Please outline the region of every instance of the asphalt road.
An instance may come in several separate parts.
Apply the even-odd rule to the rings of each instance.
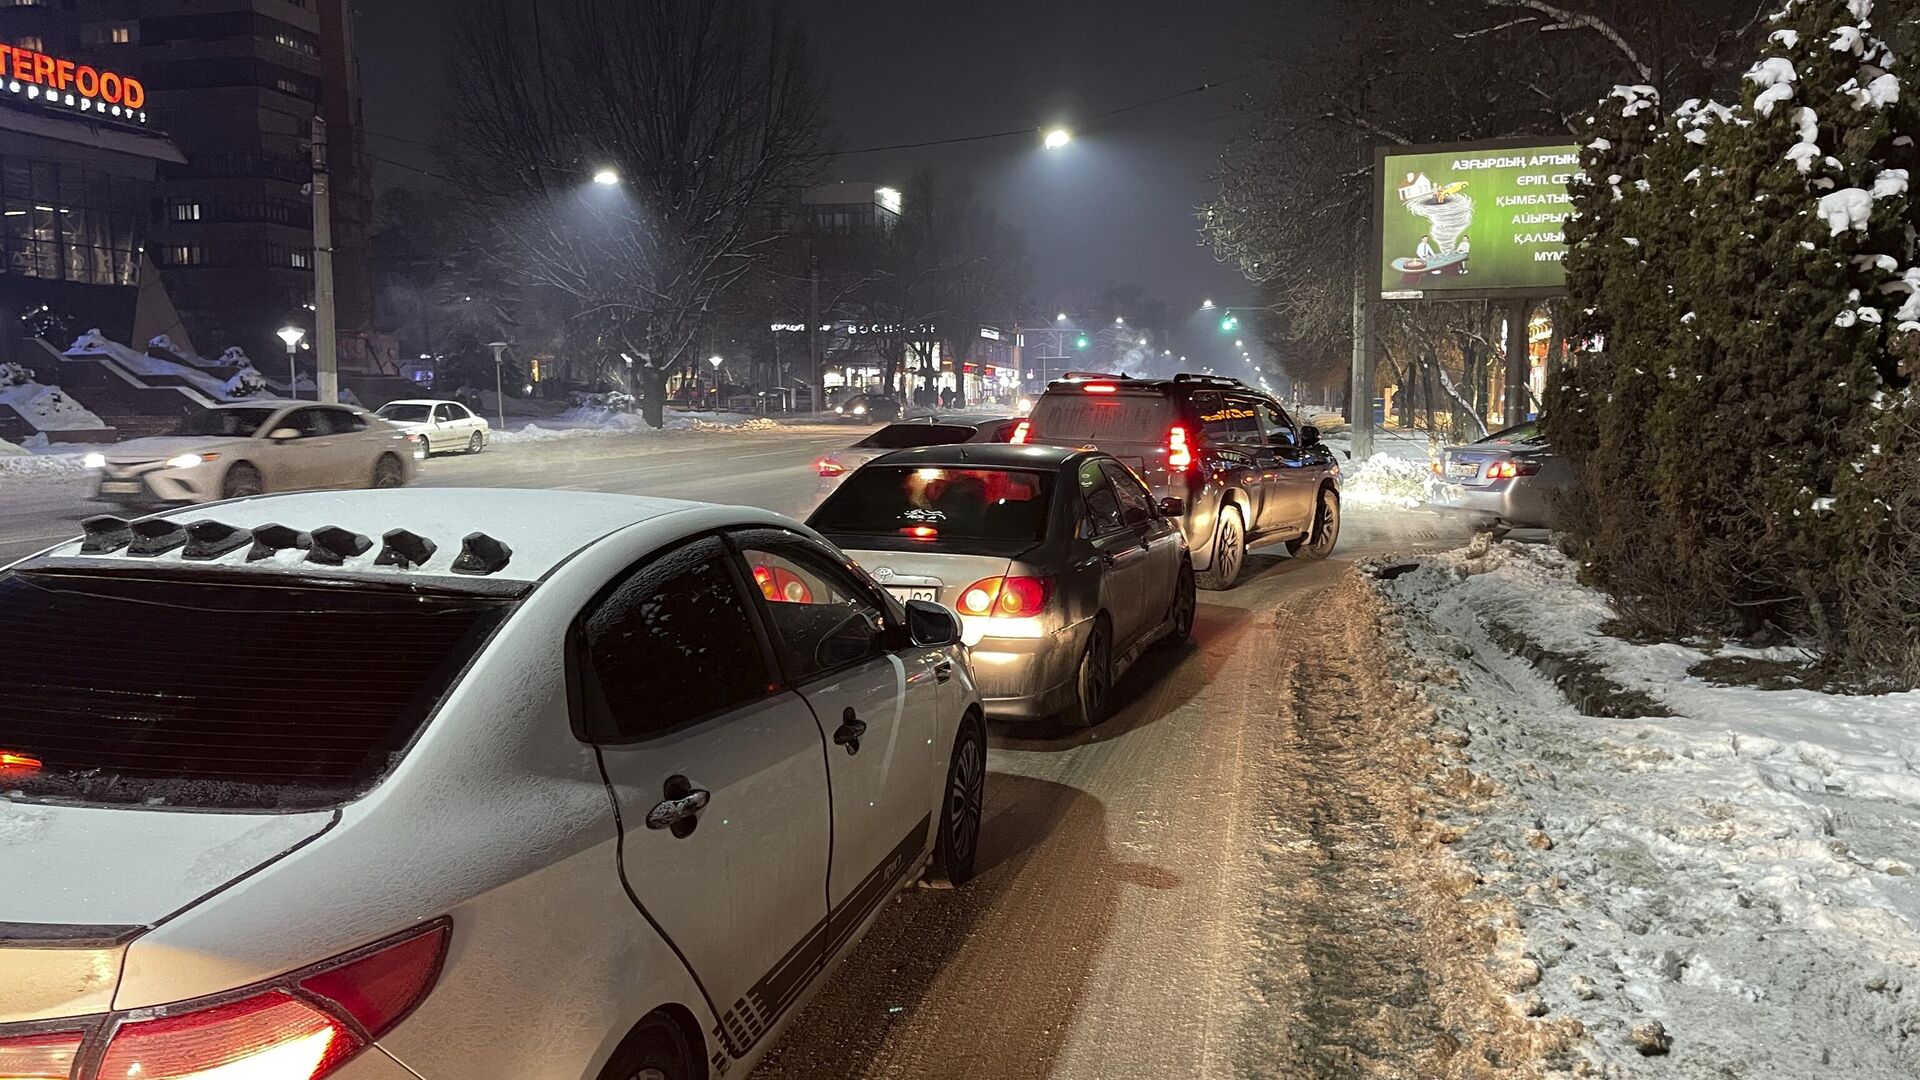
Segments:
[[[1367,790],[1378,778],[1376,735],[1354,725],[1379,712],[1380,666],[1353,637],[1369,621],[1345,568],[1358,556],[1454,545],[1466,536],[1430,514],[1350,509],[1336,557],[1320,564],[1287,558],[1279,547],[1253,552],[1246,581],[1230,593],[1202,593],[1193,644],[1151,653],[1118,686],[1122,710],[1099,728],[1077,733],[995,724],[979,876],[964,889],[903,894],[770,1054],[755,1078],[958,1077],[1132,1078],[1455,1075],[1425,1055],[1446,1042],[1432,998],[1434,942],[1398,896],[1397,845],[1381,824],[1396,812]],[[812,459],[859,437],[859,431],[812,428],[786,432],[597,437],[502,445],[481,455],[426,461],[419,484],[554,487],[750,503],[790,514],[805,511],[815,487]],[[80,483],[37,483],[0,493],[0,560],[72,535],[91,507]]]

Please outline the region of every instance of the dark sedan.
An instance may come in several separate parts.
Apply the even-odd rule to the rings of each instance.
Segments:
[[[1115,679],[1155,641],[1183,641],[1191,634],[1196,602],[1194,572],[1177,518],[1184,508],[1176,497],[1155,502],[1136,474],[1107,453],[1062,447],[965,444],[891,452],[854,471],[807,521],[845,550],[897,599],[938,601],[960,613],[980,695],[990,717],[1039,720],[1056,715],[1075,727],[1097,723],[1109,713]]]

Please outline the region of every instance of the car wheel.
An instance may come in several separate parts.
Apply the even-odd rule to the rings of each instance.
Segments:
[[[1074,700],[1061,717],[1063,723],[1070,727],[1089,727],[1106,719],[1113,679],[1108,625],[1103,616],[1097,618],[1079,663],[1076,675]]]
[[[1230,505],[1222,507],[1218,520],[1215,550],[1210,569],[1198,576],[1198,587],[1219,591],[1232,588],[1237,581],[1245,560],[1246,546],[1244,523],[1239,508]]]
[[[388,453],[382,456],[377,462],[374,469],[371,487],[376,488],[397,488],[403,486],[405,479],[403,470],[398,460]]]
[[[1172,615],[1172,628],[1166,640],[1177,645],[1186,642],[1191,638],[1197,607],[1196,577],[1190,563],[1183,561],[1179,572]]]
[[[964,885],[974,875],[984,804],[986,765],[986,743],[983,727],[976,715],[970,713],[963,719],[952,753],[942,805],[933,863],[929,877],[935,883],[950,886]]]
[[[484,441],[480,432],[476,431],[472,433],[468,442],[467,452],[471,454],[479,454],[483,449],[484,445]]]
[[[705,1062],[698,1058],[684,1030],[668,1015],[657,1011],[643,1019],[621,1045],[601,1073],[602,1080],[694,1080],[706,1077]]]
[[[264,481],[258,469],[248,463],[242,462],[234,465],[228,470],[222,484],[221,494],[224,499],[242,498],[262,494],[265,490]]]
[[[1340,523],[1340,509],[1338,496],[1329,488],[1323,488],[1319,495],[1319,507],[1310,541],[1297,552],[1297,557],[1313,560],[1324,559],[1332,553],[1338,538]]]

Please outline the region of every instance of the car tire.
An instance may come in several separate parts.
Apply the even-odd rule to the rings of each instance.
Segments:
[[[1166,641],[1172,644],[1183,644],[1191,639],[1194,621],[1197,609],[1197,587],[1196,576],[1189,562],[1183,560],[1177,582],[1170,629]]]
[[[657,1011],[646,1016],[623,1041],[600,1074],[601,1080],[705,1080],[707,1074],[706,1063],[692,1044],[684,1028],[665,1012]]]
[[[963,719],[956,737],[943,794],[933,862],[928,875],[929,882],[938,886],[958,887],[974,877],[981,824],[983,820],[987,749],[984,726],[977,714],[970,712]]]
[[[1218,517],[1215,540],[1215,548],[1209,570],[1198,575],[1198,587],[1214,591],[1223,591],[1232,588],[1237,582],[1244,565],[1247,551],[1246,544],[1245,524],[1238,506],[1223,505]]]
[[[249,463],[241,462],[230,467],[222,480],[221,497],[225,499],[243,498],[261,494],[266,490],[263,478],[258,469]]]
[[[1073,728],[1091,727],[1104,720],[1111,703],[1111,694],[1113,685],[1111,647],[1111,636],[1106,617],[1097,616],[1076,670],[1073,700],[1059,718],[1065,726]]]
[[[1323,487],[1318,494],[1318,506],[1310,539],[1295,553],[1295,557],[1315,561],[1328,557],[1333,551],[1338,539],[1340,524],[1340,509],[1338,495],[1330,488]]]
[[[383,454],[376,463],[373,472],[371,487],[377,489],[388,489],[402,487],[405,482],[404,470],[397,458],[390,454]]]
[[[467,451],[470,454],[479,454],[484,448],[484,439],[480,432],[476,431],[472,433],[468,442]]]

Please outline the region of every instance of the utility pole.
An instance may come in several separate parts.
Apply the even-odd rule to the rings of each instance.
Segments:
[[[1503,427],[1511,427],[1524,422],[1529,411],[1530,389],[1530,346],[1528,325],[1534,303],[1532,300],[1518,300],[1511,303],[1507,316],[1505,342],[1507,366]]]
[[[339,401],[337,343],[337,325],[334,283],[327,131],[326,121],[316,114],[312,122],[312,182],[314,247],[316,387],[318,401],[331,403]]]
[[[1367,265],[1363,261],[1356,271],[1352,318],[1353,351],[1349,398],[1352,452],[1356,459],[1364,461],[1373,455],[1374,420],[1372,406],[1373,367],[1372,344],[1372,314]]]
[[[506,341],[490,343],[488,347],[492,349],[496,365],[496,401],[499,430],[507,431],[504,410],[504,398],[502,372],[504,350],[509,346]]]
[[[810,411],[817,413],[823,411],[825,405],[821,349],[819,333],[820,313],[820,278],[818,261],[810,240],[807,246],[809,277],[809,299],[807,328],[812,381]]]

